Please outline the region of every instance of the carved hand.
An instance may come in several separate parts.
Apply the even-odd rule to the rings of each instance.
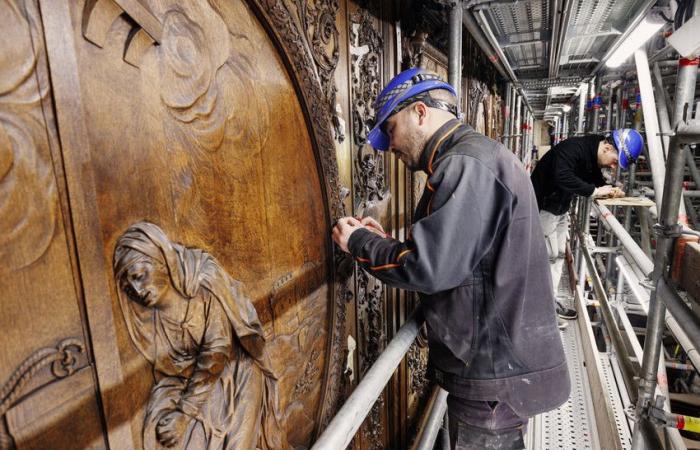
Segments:
[[[166,447],[171,447],[175,446],[184,434],[188,423],[191,418],[180,411],[174,410],[162,416],[156,427],[156,436],[159,443]]]

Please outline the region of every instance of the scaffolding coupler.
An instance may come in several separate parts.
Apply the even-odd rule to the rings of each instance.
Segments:
[[[675,224],[670,224],[664,225],[660,223],[653,224],[653,233],[658,237],[678,238],[682,234],[683,226],[677,223]]]
[[[680,430],[684,430],[692,432],[700,433],[700,418],[668,412],[663,409],[665,398],[661,395],[656,396],[654,404],[649,404],[645,414],[651,422],[656,425],[668,428],[675,428]]]

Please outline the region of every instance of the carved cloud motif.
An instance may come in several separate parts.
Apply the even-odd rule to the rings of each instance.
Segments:
[[[25,17],[25,11],[13,0],[0,7],[0,28],[10,40],[0,39],[0,259],[2,268],[12,270],[27,266],[43,255],[52,239],[56,221],[57,193],[50,163],[46,161],[49,151],[43,119],[41,102],[48,93],[40,91],[36,76],[37,52],[42,48],[40,42],[33,42],[29,27],[36,22]]]
[[[162,84],[161,97],[171,115],[178,121],[189,125],[189,129],[194,133],[194,140],[202,149],[210,151],[217,150],[223,141],[226,125],[226,114],[230,109],[224,100],[219,99],[220,90],[217,79],[217,73],[226,62],[230,54],[228,29],[220,16],[205,2],[191,2],[176,6],[166,12],[164,17],[163,50],[163,63],[161,67],[161,76]]]

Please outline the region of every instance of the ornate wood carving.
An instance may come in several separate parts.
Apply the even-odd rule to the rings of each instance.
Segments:
[[[417,338],[408,350],[407,361],[410,382],[408,387],[409,391],[409,395],[415,395],[419,400],[425,396],[428,385],[427,374],[428,354],[426,329],[424,324]]]
[[[121,307],[133,343],[153,367],[156,382],[152,389],[143,428],[144,448],[181,445],[187,448],[223,448],[226,442],[238,442],[241,448],[290,448],[278,412],[276,378],[271,369],[261,325],[253,304],[241,294],[240,283],[231,278],[211,255],[201,250],[188,248],[170,241],[160,228],[150,223],[142,222],[132,226],[117,241],[114,256],[114,271]]]
[[[324,94],[313,68],[313,57],[304,44],[304,33],[300,31],[289,9],[282,0],[254,0],[254,4],[269,27],[269,31],[283,49],[282,55],[298,83],[313,133],[314,146],[321,166],[331,223],[345,214],[338,174],[338,166],[335,154],[335,147],[329,119],[330,113]],[[346,303],[353,297],[347,284],[349,280],[338,261],[343,261],[343,256],[334,257],[334,273],[333,277],[335,281],[331,316],[332,320],[325,386],[317,423],[317,430],[322,429],[328,424],[337,410],[342,399],[342,392],[344,360]]]
[[[35,23],[30,23],[24,15],[24,6],[19,2],[11,2],[11,6],[2,9],[8,13],[3,15],[0,24],[4,34],[14,37],[12,46],[5,44],[0,52],[0,200],[0,273],[21,269],[38,260],[46,251],[54,236],[58,210],[58,195],[50,160],[45,159],[50,151],[45,128],[42,104],[49,94],[48,89],[40,89],[37,85],[37,64],[42,55],[39,42],[32,43],[32,33],[36,34]],[[34,45],[39,47],[35,52]]]
[[[352,103],[351,111],[353,124],[354,196],[355,214],[366,215],[379,203],[388,199],[389,195],[384,173],[385,162],[383,154],[366,145],[367,136],[376,117],[373,103],[381,89],[381,78],[382,38],[369,9],[375,6],[373,2],[363,6],[350,15],[349,34],[351,61]],[[361,376],[369,369],[386,345],[386,340],[382,283],[362,270],[356,270],[356,303],[358,323],[358,346]],[[384,406],[383,394],[377,401],[370,412],[363,433],[371,449],[383,448],[384,424],[381,417]],[[371,211],[380,220],[381,212]]]
[[[151,11],[137,0],[87,0],[84,7],[82,28],[84,37],[99,47],[104,47],[109,30],[120,15],[125,14],[129,16],[135,25],[126,40],[124,47],[124,60],[137,68],[143,55],[153,44],[159,44],[162,40],[163,29],[159,20],[153,15]]]
[[[420,30],[414,30],[410,36],[403,37],[402,40],[403,69],[407,69],[410,67],[418,67],[420,64],[422,55],[426,45],[427,44],[428,32]]]
[[[26,394],[25,389],[39,372],[46,367],[50,367],[50,374],[57,379],[64,378],[73,374],[80,364],[77,355],[85,352],[82,341],[76,338],[70,338],[60,341],[55,348],[43,348],[36,351],[24,361],[13,373],[0,389],[0,416],[4,415],[17,399]]]
[[[339,0],[293,0],[304,33],[305,39],[312,55],[323,93],[331,115],[334,137],[339,142],[343,142],[345,138],[344,122],[340,114],[340,106],[336,100],[337,89],[334,79],[334,75],[339,59],[339,33],[336,23],[336,17],[339,6]]]
[[[472,77],[469,81],[469,88],[467,96],[468,102],[467,122],[479,132],[484,132],[485,125],[484,110],[484,99],[487,92],[487,88],[485,84]]]
[[[352,111],[354,142],[358,147],[365,144],[371,125],[374,120],[375,114],[373,103],[381,89],[380,66],[382,47],[381,35],[374,25],[372,17],[367,9],[360,9],[359,11],[350,15],[350,28],[349,32],[351,60],[352,94]]]

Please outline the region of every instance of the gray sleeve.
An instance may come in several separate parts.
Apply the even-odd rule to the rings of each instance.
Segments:
[[[511,220],[513,195],[503,186],[491,170],[478,160],[464,155],[453,155],[443,159],[428,180],[433,192],[427,215],[413,225],[406,241],[402,242],[389,238],[383,238],[365,230],[355,231],[350,238],[349,247],[358,262],[374,276],[388,284],[401,288],[430,294],[456,287],[471,277],[474,270],[482,259],[492,248],[499,235]]]

